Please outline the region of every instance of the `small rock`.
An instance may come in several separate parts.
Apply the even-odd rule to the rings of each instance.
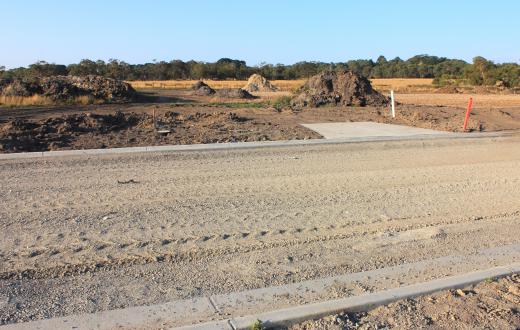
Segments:
[[[513,294],[520,297],[520,288],[517,286],[510,285],[508,288],[508,291]]]
[[[462,296],[460,297],[466,296],[466,293],[462,290],[461,289],[457,289],[456,291],[457,295]]]

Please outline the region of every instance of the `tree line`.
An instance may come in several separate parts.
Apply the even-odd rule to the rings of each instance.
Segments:
[[[434,82],[440,85],[453,84],[486,85],[494,85],[498,84],[507,87],[515,87],[520,86],[520,65],[516,63],[506,63],[498,64],[479,56],[474,58],[471,64],[462,60],[426,55],[418,55],[405,60],[398,58],[388,60],[383,56],[379,56],[376,61],[370,60],[351,60],[346,62],[332,63],[303,61],[291,65],[262,63],[256,66],[248,66],[245,61],[227,58],[222,58],[215,62],[209,62],[173,60],[169,62],[164,61],[142,64],[130,64],[113,58],[107,62],[100,60],[94,61],[85,59],[75,64],[65,65],[49,63],[42,61],[37,62],[28,66],[7,70],[0,66],[0,78],[7,78],[37,79],[43,77],[57,75],[74,75],[81,76],[93,74],[123,80],[183,80],[188,79],[245,80],[252,74],[257,73],[271,80],[286,80],[307,78],[326,69],[349,69],[370,78],[434,78]]]

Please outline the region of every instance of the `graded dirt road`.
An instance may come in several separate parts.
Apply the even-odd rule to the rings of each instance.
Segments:
[[[468,256],[452,269],[426,270],[417,276],[403,278],[393,286],[444,275],[519,261],[518,253],[476,263],[471,257],[483,250],[518,245],[520,236],[520,138],[510,137],[451,140],[399,141],[221,151],[158,153],[8,160],[0,162],[0,324],[164,302],[191,297],[251,289],[386,267],[451,255]],[[331,298],[378,289],[376,285],[332,292]]]

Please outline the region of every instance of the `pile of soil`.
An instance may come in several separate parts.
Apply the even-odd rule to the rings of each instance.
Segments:
[[[256,97],[251,94],[247,91],[243,89],[239,88],[224,88],[216,91],[216,95],[220,97],[226,98],[243,99],[255,99]]]
[[[276,91],[279,89],[277,87],[273,85],[264,77],[258,74],[254,74],[249,77],[247,84],[243,87],[243,90],[250,92],[271,92]]]
[[[318,74],[312,77],[297,91],[296,95],[291,101],[292,107],[318,107],[324,105],[347,106],[388,106],[390,101],[389,98],[383,95],[372,88],[370,81],[366,78],[348,70],[343,70],[337,71],[329,70]]]
[[[207,96],[215,94],[215,90],[213,89],[208,85],[202,81],[198,81],[198,82],[193,85],[192,85],[191,89],[193,90],[192,95],[205,96]]]
[[[0,124],[0,153],[79,149],[95,149],[111,147],[117,147],[182,144],[219,143],[314,138],[320,136],[300,126],[294,127],[263,120],[252,119],[233,112],[212,109],[205,112],[194,111],[187,113],[183,113],[168,111],[163,114],[157,115],[156,121],[160,126],[170,129],[171,133],[163,135],[157,133],[152,115],[148,113],[119,112],[107,115],[103,114],[79,113],[37,120],[13,119]]]
[[[19,79],[7,80],[0,83],[0,95],[7,96],[21,96],[25,97],[35,95],[42,95],[50,98],[55,101],[71,101],[80,96],[87,96],[93,99],[109,102],[127,102],[133,100],[137,94],[130,84],[122,81],[93,75],[86,76],[56,76],[44,78],[37,81],[28,81]]]
[[[29,152],[34,151],[57,150],[67,147],[74,136],[85,134],[105,134],[111,132],[116,132],[137,125],[143,121],[142,115],[132,114],[124,114],[120,112],[113,115],[95,115],[87,113],[70,115],[37,121],[30,121],[19,119],[9,121],[0,125],[0,152]]]

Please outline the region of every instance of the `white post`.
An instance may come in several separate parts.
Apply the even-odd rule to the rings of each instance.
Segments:
[[[395,118],[395,105],[394,92],[395,91],[391,90],[391,107],[392,117]]]

